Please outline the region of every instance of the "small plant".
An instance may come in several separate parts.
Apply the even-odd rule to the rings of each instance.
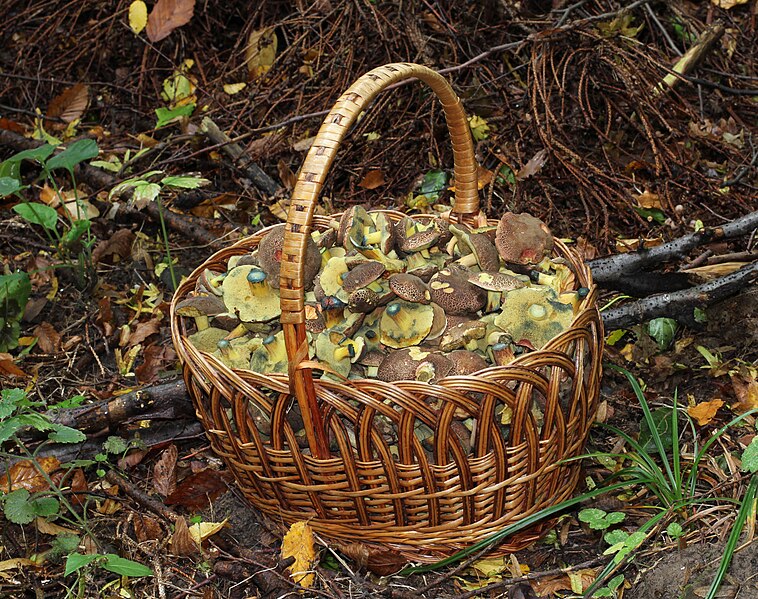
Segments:
[[[20,322],[31,291],[31,282],[27,272],[21,272],[0,275],[0,352],[6,352],[17,347],[20,334]]]
[[[591,529],[596,530],[605,530],[623,521],[626,517],[624,513],[620,512],[614,512],[608,513],[603,510],[594,508],[588,508],[580,511],[578,517],[580,521],[588,524]]]

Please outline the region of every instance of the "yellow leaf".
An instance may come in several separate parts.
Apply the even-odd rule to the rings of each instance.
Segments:
[[[654,208],[657,209],[661,209],[662,207],[661,203],[660,196],[651,192],[647,190],[637,196],[637,202],[641,208],[650,209]]]
[[[251,32],[245,52],[246,56],[245,60],[249,73],[253,79],[257,79],[264,75],[271,67],[275,59],[277,50],[277,38],[272,27],[267,29],[258,30]]]
[[[237,83],[224,84],[223,87],[224,92],[229,95],[235,95],[241,91],[248,85],[244,82],[239,82]]]
[[[23,567],[36,565],[31,560],[24,558],[12,558],[0,562],[0,572],[13,569],[19,569]]]
[[[725,10],[729,10],[730,9],[737,5],[747,4],[749,0],[711,0],[712,4]]]
[[[73,529],[64,527],[49,521],[44,518],[38,517],[35,520],[35,525],[40,533],[51,535],[70,534],[74,535],[78,532]]]
[[[474,115],[468,119],[472,135],[475,141],[480,141],[489,137],[490,127],[485,119],[476,115]]]
[[[723,400],[717,399],[709,401],[702,402],[694,406],[687,408],[687,411],[690,416],[697,421],[698,425],[703,426],[709,424],[715,416],[719,408],[721,408],[724,404]]]
[[[196,523],[189,527],[189,533],[193,540],[199,545],[203,541],[219,532],[228,523],[228,517],[221,522],[202,522]]]
[[[305,588],[309,588],[313,583],[316,575],[310,570],[316,558],[316,552],[313,534],[308,522],[300,521],[292,524],[282,542],[281,555],[283,559],[294,556],[295,562],[289,569],[293,581]]]
[[[146,3],[142,0],[135,0],[130,4],[129,11],[129,26],[135,34],[139,34],[146,26],[148,17]]]

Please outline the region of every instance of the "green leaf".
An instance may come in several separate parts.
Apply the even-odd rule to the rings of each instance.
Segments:
[[[0,177],[0,199],[11,195],[19,191],[25,187],[21,185],[19,180],[13,177],[2,176],[4,177]]]
[[[69,409],[74,408],[80,406],[84,402],[86,398],[82,395],[75,395],[70,398],[49,406],[49,409],[53,410],[64,409]]]
[[[679,523],[674,521],[669,524],[666,530],[669,535],[672,539],[676,539],[680,538],[683,534],[683,528]]]
[[[91,226],[91,221],[84,219],[86,220],[76,220],[72,223],[70,228],[63,237],[62,242],[66,247],[70,246],[79,240],[84,235],[88,232]]]
[[[593,508],[587,508],[581,510],[578,514],[579,520],[586,523],[591,524],[594,522],[602,521],[606,515],[606,513],[604,510]]]
[[[44,144],[40,146],[20,152],[9,158],[4,162],[11,163],[19,163],[23,160],[28,160],[35,161],[41,164],[43,164],[48,157],[54,152],[55,148],[52,144]]]
[[[25,220],[33,224],[41,225],[48,230],[55,230],[58,218],[56,210],[46,205],[39,203],[21,203],[13,207],[13,210]]]
[[[15,416],[1,422],[0,423],[0,445],[6,441],[21,430],[22,426],[18,421],[18,417]]]
[[[86,554],[72,553],[67,556],[64,572],[64,577],[79,570],[91,563],[102,556],[95,554]]]
[[[95,141],[91,139],[81,139],[71,144],[62,152],[51,158],[45,166],[47,170],[51,171],[62,167],[72,173],[75,166],[80,163],[98,156],[99,150]]]
[[[704,323],[708,321],[707,315],[706,311],[700,308],[696,307],[693,310],[693,316],[694,320],[698,323]]]
[[[195,104],[190,103],[185,105],[178,106],[172,109],[163,107],[156,109],[155,111],[157,118],[156,128],[161,128],[182,117],[189,116],[192,114],[195,108]]]
[[[153,571],[143,564],[126,559],[114,554],[106,554],[106,559],[102,566],[104,569],[122,576],[134,577],[153,576]]]
[[[53,424],[53,431],[48,436],[48,440],[58,443],[79,443],[86,440],[86,435],[79,430],[63,425],[57,424]]]
[[[59,555],[67,555],[73,552],[77,549],[80,542],[80,537],[74,534],[65,533],[59,534],[53,539],[52,544],[51,550],[55,551]]]
[[[27,524],[33,521],[36,516],[36,514],[30,501],[30,494],[28,490],[22,488],[9,492],[4,498],[4,513],[6,518],[11,522],[18,524]]]
[[[6,177],[18,180],[21,178],[20,173],[20,163],[10,160],[6,160],[0,163],[0,177]]]
[[[471,116],[473,117],[469,117],[469,124],[474,141],[480,141],[488,138],[490,133],[490,127],[485,119],[476,115]]]
[[[27,396],[25,389],[16,388],[0,389],[0,421],[11,415]]]
[[[21,271],[16,273],[0,275],[0,313],[3,317],[7,318],[16,315],[19,319],[31,293],[31,280],[26,272]]]
[[[666,219],[665,215],[660,209],[654,208],[647,209],[649,208],[634,207],[634,209],[638,214],[649,222],[655,222],[659,224],[663,224]]]
[[[154,201],[160,193],[161,189],[160,185],[154,183],[142,182],[142,183],[135,185],[132,197],[132,202],[136,203],[149,202]]]
[[[439,196],[439,192],[445,190],[449,178],[447,173],[444,171],[435,169],[427,172],[424,177],[420,187],[420,194],[423,195],[429,199],[436,200]]]
[[[620,340],[622,339],[627,332],[625,329],[617,329],[608,333],[606,340],[607,345],[613,346]]]
[[[496,181],[499,184],[507,184],[511,187],[515,187],[516,183],[516,179],[515,174],[509,166],[504,164],[500,168],[498,171]]]
[[[103,443],[103,447],[106,452],[113,454],[120,454],[124,453],[127,449],[127,445],[124,439],[120,437],[116,436],[109,436],[105,442]]]
[[[613,591],[617,590],[620,587],[624,580],[624,574],[619,574],[610,580],[607,585],[608,588]]]
[[[625,530],[617,529],[612,531],[606,532],[603,537],[604,539],[610,546],[614,546],[625,542],[629,535]]]
[[[754,473],[758,472],[758,436],[755,436],[747,447],[743,453],[741,460],[741,469],[746,472]]]
[[[676,320],[669,318],[657,318],[650,321],[648,325],[648,333],[657,343],[661,350],[666,350],[671,344],[675,336],[678,326]]]
[[[94,160],[90,162],[90,166],[96,167],[110,172],[117,173],[121,170],[122,166],[123,166],[121,162],[118,158],[114,157],[114,161],[96,160],[95,162]]]
[[[191,189],[195,189],[210,183],[209,180],[198,176],[186,175],[180,176],[169,176],[162,179],[161,183],[165,186],[176,188]]]
[[[622,512],[610,512],[605,518],[605,520],[609,526],[615,524],[617,524],[625,520],[626,515]]]
[[[20,336],[20,323],[16,320],[9,320],[0,318],[0,352],[6,352],[19,346],[18,340]],[[2,309],[2,305],[0,305],[0,309]]]
[[[60,507],[58,499],[51,497],[39,497],[41,498],[32,499],[30,502],[31,507],[35,515],[42,517],[48,517],[59,513]]]
[[[664,449],[668,449],[672,447],[673,443],[672,438],[672,408],[662,407],[656,409],[651,412],[651,416],[652,424],[658,432]],[[639,443],[646,452],[654,451],[656,447],[649,423],[647,419],[643,419],[640,424]]]

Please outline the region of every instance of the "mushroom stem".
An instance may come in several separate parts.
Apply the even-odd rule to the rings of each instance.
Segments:
[[[379,244],[382,238],[382,231],[376,231],[365,234],[363,240],[363,246],[371,245],[375,245]]]
[[[476,256],[473,252],[464,256],[456,261],[456,263],[467,267],[471,267],[477,265],[478,263]]]
[[[246,326],[242,322],[225,336],[225,340],[230,340],[238,338],[246,334],[248,330]]]
[[[209,327],[209,317],[206,315],[199,315],[194,317],[195,321],[198,331],[203,331]]]
[[[355,357],[355,352],[354,343],[350,342],[336,349],[334,353],[335,360],[342,360],[349,357],[351,359]]]

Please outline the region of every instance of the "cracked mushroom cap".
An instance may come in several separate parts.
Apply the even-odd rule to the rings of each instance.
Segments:
[[[277,290],[272,288],[268,283],[266,273],[258,267],[244,264],[229,271],[222,284],[223,299],[228,312],[238,314],[241,321],[246,322],[264,322],[280,316],[281,312],[279,295]]]
[[[418,347],[410,347],[390,352],[379,365],[377,373],[377,379],[388,382],[403,380],[424,380],[428,382],[434,382],[448,375],[452,370],[452,363],[444,356],[437,352],[426,351]]]
[[[452,362],[453,366],[452,373],[455,375],[467,375],[489,367],[489,365],[485,359],[478,354],[471,351],[463,350],[455,350],[446,355],[447,359]]]
[[[354,267],[347,273],[342,276],[342,286],[347,292],[351,293],[357,290],[365,287],[382,276],[387,268],[380,262],[372,260],[368,260],[359,264]],[[349,264],[349,258],[346,257],[346,264]]]
[[[402,348],[417,345],[427,336],[431,329],[434,318],[434,311],[431,305],[407,302],[403,300],[396,300],[387,305],[382,315],[380,323],[381,337],[381,342],[389,347]]]
[[[568,328],[573,320],[574,314],[572,305],[563,303],[559,300],[554,290],[547,287],[524,287],[509,292],[504,310],[495,318],[495,325],[510,335],[516,344],[523,345],[536,349],[543,347],[548,341]]]
[[[185,299],[178,303],[175,311],[179,316],[190,317],[195,319],[198,330],[203,330],[209,326],[209,318],[217,315],[226,312],[226,307],[223,301],[218,297],[214,295],[197,295]]]
[[[525,265],[538,263],[546,256],[550,254],[553,248],[553,237],[548,227],[539,219],[526,213],[517,214],[510,212],[506,212],[499,222],[496,233],[496,245],[500,256],[505,262]]]
[[[500,272],[482,272],[478,273],[473,273],[468,277],[468,281],[476,286],[489,291],[506,292],[526,286],[526,282],[515,275],[511,275]]]
[[[261,267],[266,273],[271,287],[278,289],[280,283],[279,279],[285,231],[285,225],[277,225],[270,230],[261,240],[258,247],[257,259]],[[315,277],[318,273],[321,266],[321,254],[315,241],[309,235],[306,246],[304,270],[304,285],[307,290],[311,288]]]
[[[410,302],[421,303],[425,304],[431,302],[431,296],[426,284],[422,279],[412,274],[404,273],[397,273],[390,276],[389,281],[389,287],[399,298]]]
[[[441,306],[447,315],[460,315],[474,313],[480,310],[485,305],[487,298],[486,291],[468,282],[467,277],[449,267],[440,271],[431,278],[429,285],[431,300]]]
[[[379,296],[375,291],[365,286],[364,288],[358,289],[350,294],[347,305],[348,310],[352,312],[365,313],[371,312],[379,306]]]

